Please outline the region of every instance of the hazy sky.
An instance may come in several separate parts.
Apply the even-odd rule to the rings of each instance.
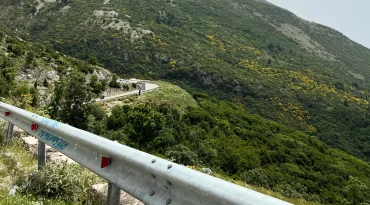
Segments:
[[[353,40],[369,48],[370,48],[370,0],[266,0],[272,3],[288,10],[300,17],[307,20],[312,21],[328,26],[337,30]]]

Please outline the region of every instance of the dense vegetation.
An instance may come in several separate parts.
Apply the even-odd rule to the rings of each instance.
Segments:
[[[190,109],[180,120],[179,113],[164,105],[157,106],[144,104],[135,106],[125,106],[113,109],[111,116],[107,120],[107,129],[114,130],[104,135],[107,137],[147,151],[174,159],[177,163],[189,165],[196,165],[200,164],[211,167],[217,171],[252,184],[269,188],[286,196],[294,198],[304,198],[308,200],[319,201],[325,203],[335,203],[342,204],[345,200],[352,201],[345,189],[350,183],[350,175],[359,177],[362,182],[355,185],[359,186],[363,183],[368,184],[368,173],[370,169],[369,165],[339,151],[331,149],[314,138],[294,130],[251,114],[239,105],[210,99],[197,98],[199,107]],[[365,197],[361,199],[362,203]]]
[[[100,68],[86,62],[63,55],[47,46],[26,42],[20,38],[9,36],[0,30],[0,100],[34,112],[44,115],[49,113],[41,104],[40,91],[47,91],[46,95],[59,92],[75,98],[68,101],[80,105],[67,110],[67,102],[63,101],[62,107],[50,107],[50,115],[62,109],[72,112],[84,111],[82,101],[78,101],[78,97],[82,98],[85,102],[98,95],[107,88],[108,81],[98,81],[96,75],[90,75],[95,70],[99,70]],[[6,143],[5,121],[0,119],[0,204],[43,204],[48,205],[83,204],[96,204],[95,200],[87,196],[92,185],[98,183],[103,183],[103,180],[88,170],[78,165],[56,164],[49,164],[41,171],[37,171],[37,161],[26,150],[21,139],[15,138],[12,146]],[[64,82],[64,75],[70,73],[68,82],[73,82],[78,81],[78,89],[73,89],[73,84],[69,83],[68,90],[60,89],[60,84],[47,80],[45,73],[54,71],[55,75],[62,76],[60,82]],[[10,188],[18,187],[16,195],[9,194]],[[62,121],[73,121],[72,116],[65,116]],[[29,73],[29,77],[21,77],[22,73]],[[91,76],[89,84],[85,79]],[[78,123],[73,125],[81,127]],[[82,121],[79,117],[76,121]]]
[[[222,99],[244,104],[250,111],[315,136],[333,147],[339,148],[355,156],[368,160],[370,156],[369,117],[368,85],[370,57],[370,51],[347,38],[338,32],[324,26],[302,20],[289,12],[262,1],[248,0],[238,0],[226,1],[216,0],[194,1],[190,0],[176,1],[142,1],[122,1],[112,0],[106,4],[99,0],[92,0],[87,2],[75,1],[65,1],[58,3],[47,3],[35,12],[36,1],[28,1],[20,7],[21,0],[17,2],[7,0],[0,2],[0,24],[7,28],[17,29],[24,38],[40,42],[46,42],[58,50],[89,61],[94,64],[102,64],[123,76],[135,75],[146,78],[169,80],[183,87],[190,92],[204,92]]]
[[[59,53],[49,46],[27,42],[18,37],[7,36],[4,32],[0,31],[0,96],[8,99],[17,106],[26,109],[38,108],[40,105],[44,105],[49,102],[49,96],[55,89],[58,90],[58,82],[54,87],[54,82],[68,73],[74,73],[73,77],[88,83],[86,86],[76,89],[75,91],[80,91],[80,97],[87,88],[91,94],[86,97],[90,99],[98,97],[108,88],[108,76],[103,80],[99,80],[94,72],[103,70],[98,66],[90,64],[88,62],[72,58]],[[43,100],[40,94],[41,90],[43,93]],[[70,88],[66,92],[73,92]]]
[[[103,86],[94,77],[87,83],[86,77],[95,67],[60,54],[42,45],[27,43],[14,37],[7,36],[2,39],[2,45],[5,49],[1,51],[2,67],[2,73],[11,68],[13,74],[10,80],[4,81],[11,91],[0,94],[22,108],[33,109],[38,107],[31,104],[37,97],[30,90],[45,86],[50,87],[53,94],[50,104],[45,109],[41,107],[37,110],[56,119],[145,151],[170,159],[181,164],[202,167],[209,167],[219,174],[271,190],[291,198],[301,198],[312,201],[340,204],[346,203],[359,204],[369,200],[365,194],[370,184],[368,177],[370,166],[366,163],[337,150],[330,148],[316,139],[299,131],[250,113],[242,103],[222,101],[197,92],[192,96],[180,88],[164,82],[157,82],[162,86],[161,90],[147,94],[137,99],[133,97],[124,101],[122,106],[113,107],[108,113],[104,105],[90,103],[92,98]],[[16,73],[25,69],[56,69],[49,66],[51,62],[61,66],[65,65],[72,66],[72,71],[61,73],[64,69],[57,71],[62,74],[58,82],[52,83],[45,82],[35,83],[15,82]],[[23,187],[21,191],[28,192],[41,197],[49,196],[69,200],[80,200],[80,195],[70,195],[63,187],[56,187],[52,194],[48,192],[49,188],[40,183],[47,172],[34,176],[31,172],[28,185]],[[10,43],[23,49],[20,55],[15,54],[9,47]],[[69,172],[61,172],[52,168],[47,173],[60,172],[70,180]],[[41,186],[30,186],[37,183]],[[84,184],[81,188],[86,189]]]
[[[194,99],[188,98],[186,93],[174,92],[177,88],[167,88],[165,84],[161,83],[168,95],[160,99],[132,97],[124,101],[122,106],[113,107],[108,116],[104,105],[90,104],[81,112],[70,110],[68,106],[55,115],[53,119],[61,119],[70,124],[78,125],[87,130],[127,145],[174,161],[181,164],[202,167],[206,166],[219,173],[250,184],[266,188],[291,198],[299,198],[324,203],[343,204],[347,203],[358,204],[364,203],[370,200],[366,194],[370,185],[369,177],[370,165],[343,152],[329,147],[315,138],[307,135],[302,132],[252,114],[245,109],[242,104],[221,101],[200,93],[192,95]],[[67,88],[71,86],[83,87],[84,83],[77,78],[67,77],[59,83]],[[71,102],[83,104],[83,97],[76,93],[80,100]],[[64,99],[69,99],[70,95],[66,94]],[[63,118],[68,115],[72,118]],[[180,98],[184,100],[180,103]]]
[[[0,119],[0,204],[9,205],[32,204],[55,205],[80,204],[98,204],[91,196],[89,190],[92,184],[103,183],[102,179],[97,176],[88,170],[76,164],[54,163],[48,163],[46,167],[41,171],[37,171],[37,160],[25,147],[21,139],[14,137],[12,145],[5,143],[7,122]]]
[[[286,196],[333,204],[367,204],[370,200],[366,194],[370,185],[369,176],[370,167],[368,163],[325,145],[319,139],[333,147],[337,147],[366,161],[370,161],[370,126],[369,85],[366,79],[370,77],[370,72],[366,69],[370,62],[370,51],[351,41],[339,33],[323,26],[303,21],[286,11],[261,1],[247,0],[222,1],[218,0],[146,1],[122,1],[112,0],[107,4],[97,0],[83,2],[75,0],[46,4],[39,10],[35,1],[15,1],[5,0],[0,2],[0,25],[6,29],[16,30],[23,39],[10,37],[0,32],[0,96],[10,98],[18,106],[29,109],[39,106],[37,86],[50,87],[50,92],[54,93],[50,104],[42,111],[53,118],[106,137],[186,165],[206,166],[224,175],[273,190]],[[88,103],[108,86],[117,87],[116,81],[98,82],[95,76],[88,84],[85,78],[102,64],[123,76],[135,75],[139,77],[168,80],[183,87],[193,94],[193,98],[182,91],[180,95],[188,97],[162,100],[179,93],[173,89],[152,98],[131,99],[122,106],[113,108],[109,116],[104,107]],[[41,78],[31,85],[15,81],[16,74],[25,69],[32,70],[38,68],[56,71],[62,78],[54,85]],[[284,28],[298,31],[295,35],[311,42],[304,44],[284,34]],[[54,51],[54,48],[89,62],[77,60]],[[22,39],[46,43],[42,45],[26,43]]]

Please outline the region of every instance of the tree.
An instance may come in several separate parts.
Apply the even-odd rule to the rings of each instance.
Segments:
[[[120,88],[120,84],[117,82],[118,78],[119,77],[115,74],[113,74],[112,79],[109,84],[109,87],[116,88]]]
[[[35,6],[33,7],[32,7],[30,12],[33,14],[35,14],[37,12],[37,8]]]
[[[169,149],[170,150],[166,152],[166,156],[169,158],[173,159],[176,163],[187,165],[195,165],[197,162],[197,155],[187,147],[181,144],[177,145],[175,145],[175,146]]]
[[[97,65],[98,63],[98,62],[97,58],[93,56],[89,56],[88,61],[89,63],[93,65]]]
[[[102,90],[103,91],[107,90],[108,86],[108,83],[106,79],[105,78],[102,82],[101,80]]]
[[[15,96],[19,97],[23,95],[29,94],[30,92],[30,90],[27,84],[25,83],[20,83],[17,87],[14,94]]]
[[[271,59],[269,58],[267,62],[267,65],[271,65],[272,63]]]
[[[13,97],[18,100],[17,101],[16,104],[23,109],[28,109],[32,102],[32,96],[30,93],[30,89],[26,83],[19,83],[14,93]]]
[[[26,65],[31,65],[33,62],[35,57],[35,53],[31,51],[27,53],[26,58]]]
[[[35,88],[34,87],[30,89],[30,93],[32,97],[32,99],[31,106],[34,107],[38,107],[39,105],[40,100],[39,97],[40,99],[39,91]]]
[[[0,64],[2,64],[0,67],[0,96],[9,96],[9,95],[14,88],[16,83],[15,82],[16,71],[15,69],[11,67],[6,67],[9,65],[6,60],[1,63]]]
[[[368,187],[361,181],[356,177],[350,176],[349,179],[348,184],[344,189],[345,194],[346,192],[348,202],[352,205],[359,205],[363,202],[365,198],[365,194],[367,193]]]
[[[345,98],[344,101],[344,105],[347,107],[349,107],[349,103],[347,98]]]
[[[151,143],[159,134],[165,124],[165,116],[150,105],[140,104],[136,106],[130,106],[126,105],[122,107],[115,107],[112,111],[111,115],[108,119],[107,125],[109,129],[117,130],[122,129],[127,133],[129,139],[138,147],[144,148],[148,148],[147,145]]]
[[[89,84],[91,88],[93,93],[97,95],[98,95],[103,91],[103,87],[101,83],[99,81],[97,76],[96,75],[92,75],[91,80],[90,78],[90,82]]]
[[[62,110],[62,106],[64,102],[66,82],[65,76],[60,77],[60,81],[55,83],[55,86],[51,101],[48,108],[49,113],[52,119],[60,119],[60,114]],[[47,82],[45,78],[44,83],[45,81]]]
[[[20,57],[21,56],[25,53],[25,49],[24,49],[23,45],[16,43],[15,44],[11,44],[8,46],[8,50],[12,52],[16,57]]]
[[[87,124],[88,112],[92,98],[91,88],[86,84],[85,75],[76,71],[74,71],[65,77],[62,77],[60,81],[56,83],[53,96],[50,104],[49,111],[52,118],[63,121],[69,124],[78,128],[86,128]]]
[[[34,88],[37,89],[38,85],[38,80],[36,80],[34,84]]]

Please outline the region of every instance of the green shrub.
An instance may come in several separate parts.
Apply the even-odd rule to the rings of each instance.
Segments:
[[[135,90],[136,88],[136,83],[132,83],[132,86]]]
[[[267,176],[264,174],[264,170],[262,169],[253,169],[251,170],[250,170],[241,174],[241,178],[242,180],[247,182],[247,183],[259,186],[266,188],[269,188],[269,184]]]
[[[11,44],[8,46],[8,50],[12,52],[16,57],[22,56],[25,52],[25,47],[24,49],[23,45],[19,44]]]
[[[187,165],[196,165],[197,163],[197,155],[187,147],[181,144],[179,144],[170,149],[167,153],[166,151],[166,156],[171,159],[175,160],[176,163]]]
[[[7,131],[6,127],[7,128],[6,124],[7,125],[6,121],[3,121],[1,118],[0,120],[0,145],[3,145],[5,143],[6,139],[6,129]]]
[[[114,88],[120,88],[120,84],[117,82],[118,78],[119,77],[115,74],[113,74],[112,79],[109,83],[109,87]]]
[[[86,199],[87,193],[89,188],[94,184],[99,182],[100,180],[97,176],[88,170],[84,168],[79,165],[73,164],[59,163],[57,164],[49,164],[40,171],[35,171],[28,174],[26,182],[19,182],[20,190],[19,190],[21,194],[30,194],[39,197],[62,199],[64,201],[75,204],[81,202]]]

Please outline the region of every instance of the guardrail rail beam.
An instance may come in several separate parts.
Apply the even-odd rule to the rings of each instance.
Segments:
[[[39,157],[43,157],[39,162],[39,166],[44,160],[45,152],[41,144],[45,143],[62,153],[81,165],[87,168],[111,183],[109,198],[113,200],[118,198],[119,188],[138,199],[147,205],[250,205],[292,205],[283,201],[214,177],[210,176],[189,168],[112,141],[82,130],[73,127],[38,115],[4,103],[0,102],[0,117],[22,129],[39,140]],[[5,117],[5,111],[11,112],[11,117]]]

